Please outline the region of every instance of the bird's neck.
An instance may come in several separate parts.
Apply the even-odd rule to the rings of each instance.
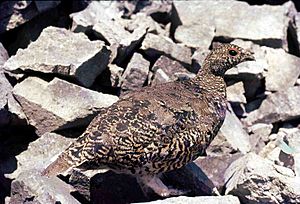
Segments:
[[[192,80],[191,78],[191,83],[198,87],[203,91],[212,93],[213,94],[224,96],[226,99],[226,85],[223,76],[219,76],[212,73],[205,69],[201,69],[197,75]]]

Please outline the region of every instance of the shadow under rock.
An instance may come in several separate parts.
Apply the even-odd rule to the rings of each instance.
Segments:
[[[0,127],[0,203],[4,203],[5,197],[10,195],[10,191],[11,181],[10,179],[5,178],[5,174],[9,174],[16,170],[17,166],[17,161],[15,156],[19,154],[28,148],[28,144],[38,138],[34,132],[34,128],[27,126],[23,126],[21,127]]]
[[[89,179],[80,171],[73,171],[70,178],[65,180],[69,180],[69,182],[77,191],[72,194],[74,197],[82,203],[113,204],[120,204],[151,201],[161,199],[163,199],[153,192],[151,189],[147,190],[147,196],[145,196],[135,177],[130,175],[113,173],[113,171],[108,171],[104,173],[100,173],[95,175]],[[191,163],[180,169],[164,173],[161,180],[170,188],[175,188],[184,192],[189,196],[212,195],[214,185],[204,172],[194,163]]]

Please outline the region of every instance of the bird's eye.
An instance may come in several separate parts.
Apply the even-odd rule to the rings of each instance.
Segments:
[[[229,53],[231,56],[235,56],[239,53],[235,50],[231,49],[230,51],[229,49]]]

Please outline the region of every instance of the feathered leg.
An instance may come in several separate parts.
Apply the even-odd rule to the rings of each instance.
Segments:
[[[159,175],[145,175],[143,176],[138,178],[138,180],[141,185],[141,187],[145,194],[147,194],[147,189],[144,187],[150,187],[154,192],[162,197],[168,197],[174,195],[182,195],[186,193],[177,189],[170,189],[165,185],[163,183],[159,177],[157,176]]]

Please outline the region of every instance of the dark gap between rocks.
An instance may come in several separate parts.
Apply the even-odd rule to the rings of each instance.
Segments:
[[[297,30],[296,26],[292,23],[294,22],[289,22],[289,25],[287,31],[287,35],[288,47],[289,53],[299,57],[300,55],[299,45],[298,41]]]
[[[23,126],[17,128],[13,126],[9,127],[0,127],[0,136],[1,140],[0,149],[0,203],[4,203],[5,196],[10,196],[11,180],[7,178],[3,175],[11,173],[16,170],[17,166],[17,161],[15,157],[17,155],[24,151],[28,148],[29,143],[39,138],[35,133],[34,127],[30,126]]]

